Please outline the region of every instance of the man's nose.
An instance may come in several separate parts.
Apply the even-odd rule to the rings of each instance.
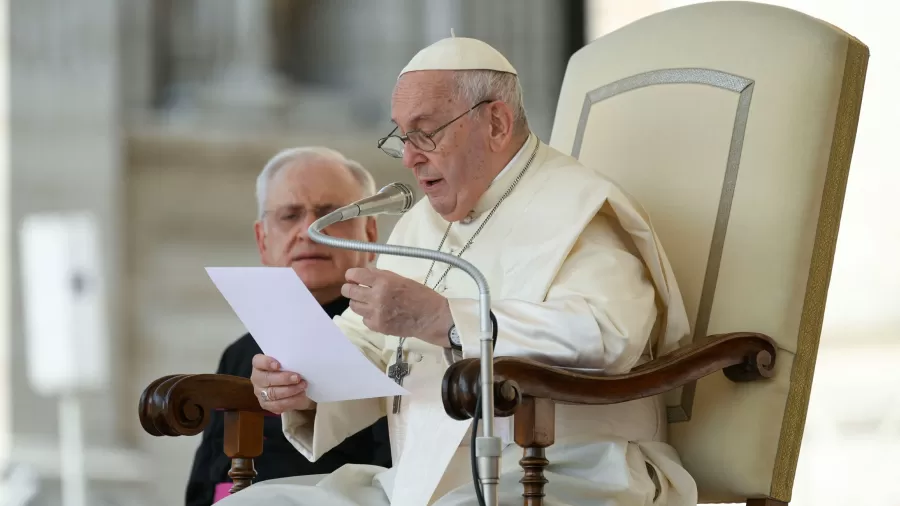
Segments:
[[[406,142],[404,147],[403,156],[403,163],[405,167],[411,169],[427,161],[427,159],[423,153],[411,142]]]
[[[316,221],[317,217],[312,213],[306,213],[303,219],[299,220],[297,225],[295,234],[297,238],[305,240],[309,238],[308,230],[311,225]]]

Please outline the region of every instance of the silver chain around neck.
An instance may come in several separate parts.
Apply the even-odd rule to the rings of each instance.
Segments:
[[[516,177],[510,186],[504,193],[492,208],[487,216],[457,255],[459,257],[470,247],[475,239],[503,201],[505,200],[517,185],[531,165],[537,154],[540,144],[540,140],[537,140],[536,144],[525,166]],[[452,221],[448,226],[436,250],[440,251],[449,234],[452,225]],[[448,267],[432,288],[433,290],[437,288],[447,275],[453,266]],[[428,281],[432,274],[436,261],[433,261],[423,282],[423,285],[428,286]],[[398,350],[402,350],[407,337],[400,337],[398,345]]]
[[[456,256],[461,257],[464,252],[472,245],[474,240],[479,234],[501,204],[512,192],[531,165],[537,154],[540,145],[540,141],[538,140],[525,166],[516,177],[512,183],[492,208],[489,213]],[[437,248],[437,252],[441,250],[448,236],[453,223],[452,221],[448,226]],[[432,289],[436,289],[448,274],[453,267],[449,265],[437,281]],[[433,261],[423,283],[426,287],[436,262],[437,261]]]

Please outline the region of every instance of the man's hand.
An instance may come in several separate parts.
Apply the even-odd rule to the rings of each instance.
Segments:
[[[404,337],[414,337],[441,347],[449,347],[447,333],[453,323],[447,299],[426,286],[392,272],[373,268],[351,268],[346,273],[347,283],[342,286],[342,295],[350,300],[350,308],[362,317],[364,323],[369,329],[388,335]]]
[[[278,414],[293,410],[308,410],[316,405],[306,395],[307,382],[298,374],[290,372],[282,371],[277,361],[270,357],[258,353],[252,360],[252,372],[250,378],[256,395],[259,399],[262,408],[273,413]]]

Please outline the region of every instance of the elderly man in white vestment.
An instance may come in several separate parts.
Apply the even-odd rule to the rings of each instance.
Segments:
[[[439,250],[464,257],[484,273],[492,289],[492,310],[498,325],[495,355],[525,357],[551,364],[621,374],[654,356],[671,351],[689,332],[685,310],[668,262],[650,227],[632,201],[600,173],[549,147],[529,131],[516,70],[493,47],[474,39],[450,37],[421,50],[400,73],[392,97],[393,131],[378,143],[384,152],[403,159],[426,196],[397,223],[389,242]],[[350,464],[310,485],[291,478],[254,485],[223,500],[222,505],[313,506],[476,506],[468,449],[470,422],[451,420],[442,409],[441,378],[452,360],[479,356],[477,286],[461,271],[423,260],[382,255],[375,268],[349,270],[343,290],[351,307],[334,321],[377,367],[385,371],[400,358],[411,368],[402,385],[411,393],[399,399],[367,399],[316,405],[306,397],[302,371],[280,371],[276,360],[257,354],[251,379],[265,409],[282,414],[285,436],[311,462],[382,416],[388,415],[394,468]],[[696,505],[697,487],[666,440],[666,417],[661,398],[648,398],[613,406],[557,406],[555,444],[547,449],[545,503],[549,506],[597,506]],[[510,419],[497,419],[497,432],[503,439],[500,496],[503,505],[521,504],[521,449],[512,441]]]

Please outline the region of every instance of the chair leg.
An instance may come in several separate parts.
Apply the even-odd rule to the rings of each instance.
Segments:
[[[228,474],[232,478],[234,485],[228,493],[233,494],[251,485],[257,474],[252,460],[262,454],[263,448],[263,413],[257,412],[227,411],[225,415],[224,434],[224,450],[227,456],[232,459],[232,467]]]
[[[757,498],[753,499],[748,499],[747,506],[788,506],[788,503],[769,498]]]
[[[543,470],[550,463],[545,457],[545,448],[553,444],[555,428],[555,403],[551,400],[525,397],[517,410],[515,416],[515,440],[518,445],[524,448],[524,454],[520,464],[524,471],[524,477],[520,481],[523,485],[523,502],[525,506],[543,506],[544,486],[548,481],[543,474]]]

